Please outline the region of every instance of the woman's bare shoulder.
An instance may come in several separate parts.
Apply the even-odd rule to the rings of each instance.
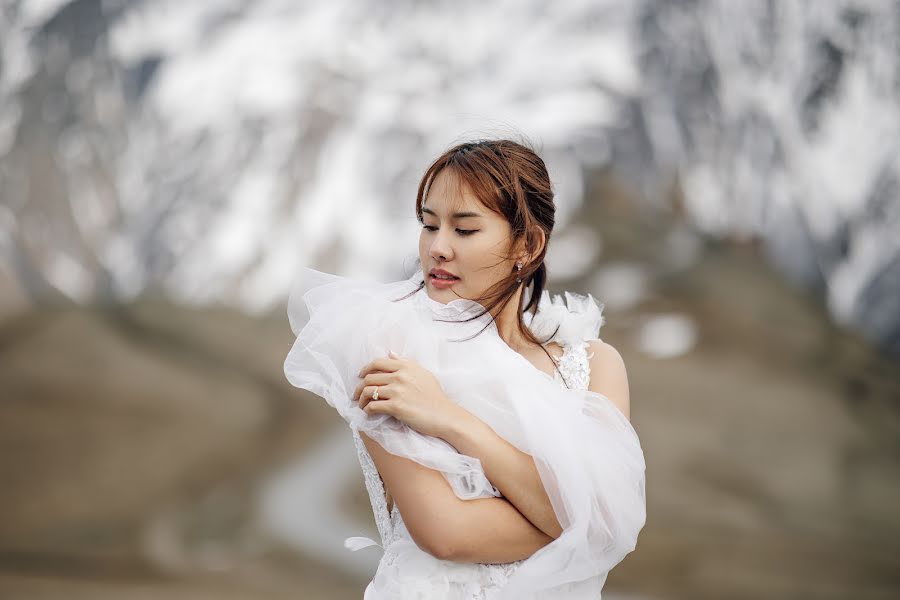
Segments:
[[[626,417],[630,419],[630,399],[628,378],[624,360],[618,350],[610,344],[600,339],[588,340],[588,353],[590,357],[590,375],[589,390],[604,395],[614,403]]]

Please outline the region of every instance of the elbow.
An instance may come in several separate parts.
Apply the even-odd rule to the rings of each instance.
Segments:
[[[432,543],[427,551],[430,554],[436,558],[442,560],[459,562],[461,558],[457,548],[453,544],[446,540],[443,541]]]
[[[433,536],[435,539],[416,541],[417,546],[423,551],[440,560],[459,561],[460,559],[458,548],[451,538],[444,536]]]
[[[461,524],[459,527],[443,527],[434,532],[427,544],[426,552],[441,560],[457,562],[476,562],[471,552],[470,544],[465,542],[465,535],[461,535],[465,530]]]
[[[459,545],[456,541],[456,538],[450,528],[432,526],[424,531],[416,531],[412,528],[409,528],[411,536],[419,549],[436,558],[441,560],[460,561]]]
[[[479,562],[480,558],[479,554],[473,551],[471,546],[452,536],[448,536],[438,543],[432,545],[432,549],[429,553],[433,556],[441,560],[456,562],[469,563]]]

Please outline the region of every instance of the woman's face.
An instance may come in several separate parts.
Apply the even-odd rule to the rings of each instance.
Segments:
[[[509,275],[515,267],[515,258],[506,259],[511,237],[511,228],[506,219],[482,205],[466,186],[458,187],[456,177],[445,167],[433,180],[423,207],[423,224],[419,241],[419,254],[428,297],[445,304],[460,297],[476,298],[501,279]],[[441,269],[459,278],[451,281],[436,280],[431,273],[432,269]]]

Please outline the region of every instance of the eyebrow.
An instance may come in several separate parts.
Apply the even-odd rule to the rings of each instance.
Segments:
[[[456,212],[451,217],[455,219],[459,219],[469,217],[482,217],[483,215],[479,213],[475,212]],[[421,212],[430,214],[436,217],[438,216],[434,211],[428,208],[423,207]]]

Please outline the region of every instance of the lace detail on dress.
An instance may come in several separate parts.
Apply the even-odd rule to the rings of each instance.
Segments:
[[[510,563],[488,564],[480,565],[485,571],[490,584],[476,591],[472,597],[479,600],[487,600],[494,597],[491,591],[502,589],[515,570],[524,562],[524,559]]]
[[[588,390],[590,381],[590,359],[594,353],[588,354],[589,342],[583,340],[582,342],[563,344],[564,351],[558,362],[558,370],[554,371],[555,379],[565,386],[567,382],[569,389]]]
[[[371,502],[376,523],[382,542],[382,548],[387,548],[393,537],[393,529],[391,517],[388,512],[384,484],[368,451],[357,430],[352,428],[352,433],[358,456],[364,476],[366,488]],[[347,538],[363,541],[368,538]],[[359,546],[357,549],[366,546]]]

